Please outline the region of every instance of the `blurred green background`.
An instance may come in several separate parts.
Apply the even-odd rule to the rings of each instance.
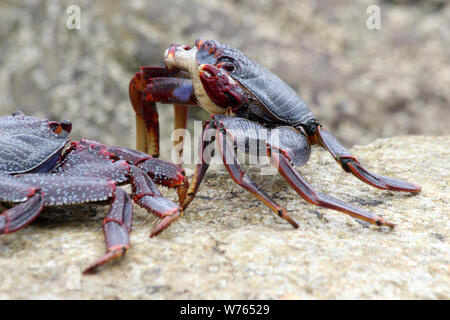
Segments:
[[[141,65],[163,65],[163,51],[172,43],[192,45],[197,37],[216,39],[238,48],[273,71],[299,92],[322,123],[348,146],[367,143],[378,137],[413,134],[439,135],[450,134],[450,2],[441,0],[419,1],[347,1],[329,0],[311,1],[274,0],[256,1],[225,0],[215,1],[140,0],[122,1],[58,1],[54,0],[16,1],[0,0],[0,116],[21,109],[31,115],[58,120],[69,119],[74,123],[73,135],[75,139],[85,137],[106,143],[133,147],[135,138],[134,114],[128,99],[128,83]],[[160,106],[163,133],[163,146],[169,147],[172,111],[171,106]],[[68,5],[78,5],[81,10],[81,30],[69,30],[66,26]],[[381,8],[381,30],[371,30],[365,25],[368,18],[367,7],[374,4]],[[191,113],[192,118],[207,119],[208,115],[199,109]]]

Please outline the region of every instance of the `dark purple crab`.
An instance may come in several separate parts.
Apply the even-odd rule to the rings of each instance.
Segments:
[[[120,147],[106,146],[94,141],[83,139],[78,142],[72,142],[71,146],[62,154],[63,147],[71,140],[67,137],[71,130],[71,123],[67,121],[60,122],[41,120],[16,111],[13,115],[0,117],[0,203],[8,208],[0,216],[0,234],[11,233],[23,228],[37,217],[45,206],[65,205],[98,202],[110,202],[110,209],[103,221],[103,228],[106,240],[107,253],[87,268],[84,273],[92,272],[98,267],[113,259],[123,256],[129,247],[129,234],[131,230],[133,211],[130,196],[119,186],[126,183],[131,183],[133,199],[138,205],[155,214],[162,219],[150,236],[155,236],[183,213],[179,205],[162,196],[155,183],[176,189],[182,202],[188,185],[183,169],[173,164],[151,157],[141,151]]]
[[[189,106],[199,105],[210,113],[213,119],[205,123],[202,135],[201,152],[201,162],[197,166],[183,206],[184,210],[194,197],[207,170],[210,157],[204,152],[214,138],[218,141],[218,146],[226,167],[234,181],[252,193],[293,226],[298,227],[297,223],[246,174],[235,156],[233,148],[246,153],[267,153],[272,163],[299,195],[312,204],[340,211],[355,217],[380,226],[384,225],[393,228],[393,224],[352,205],[318,192],[296,171],[295,167],[303,166],[309,159],[312,144],[317,144],[329,151],[342,168],[364,182],[381,189],[417,193],[421,191],[421,187],[404,181],[375,174],[366,170],[354,156],[338,142],[336,138],[323,128],[298,94],[278,77],[234,48],[216,41],[207,41],[199,39],[192,48],[187,46],[173,45],[165,52],[165,68],[155,67],[143,67],[130,82],[130,98],[136,114],[137,128],[137,148],[155,156],[159,154],[159,136],[158,117],[155,102],[175,104],[175,128],[186,128],[187,111]],[[214,131],[212,140],[210,132]]]

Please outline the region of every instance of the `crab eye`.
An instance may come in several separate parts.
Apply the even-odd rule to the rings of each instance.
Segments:
[[[233,72],[236,68],[236,67],[233,63],[229,62],[223,62],[218,65],[218,67],[229,72]]]
[[[54,133],[63,137],[67,136],[71,131],[72,127],[71,121],[65,120],[61,122],[52,121],[48,123],[50,128]]]

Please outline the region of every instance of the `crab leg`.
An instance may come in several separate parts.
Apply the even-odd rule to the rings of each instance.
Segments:
[[[99,202],[109,201],[111,205],[108,213],[103,222],[103,228],[106,239],[107,253],[93,264],[86,269],[84,273],[88,273],[94,271],[97,267],[123,255],[129,247],[129,232],[131,231],[132,213],[132,206],[130,197],[121,188],[116,186],[115,182],[94,175],[90,176],[85,176],[81,175],[72,180],[67,178],[71,176],[70,171],[66,171],[65,174],[32,174],[17,176],[13,179],[24,185],[30,185],[40,189],[45,196],[43,201],[45,206]],[[124,161],[118,163],[118,166],[127,165]],[[30,190],[24,189],[19,189],[22,193]],[[94,173],[98,168],[93,168]],[[106,163],[107,158],[103,158]],[[12,186],[17,189],[17,185]],[[11,190],[15,191],[12,187]]]
[[[184,171],[181,167],[159,159],[153,158],[143,152],[123,147],[108,146],[104,150],[112,156],[126,161],[118,161],[113,164],[116,166],[121,166],[112,172],[120,172],[121,168],[125,170],[124,174],[130,179],[133,193],[133,200],[141,207],[163,219],[154,229],[151,236],[155,236],[182,215],[182,209],[174,202],[163,197],[153,181],[171,188],[177,188],[178,194],[180,199],[180,203],[184,200],[188,184]]]
[[[132,218],[133,214],[132,208],[132,204],[128,195],[120,188],[116,188],[114,197],[107,215],[103,221],[103,228],[106,240],[107,251],[105,255],[92,264],[86,269],[84,270],[83,274],[91,273],[100,266],[112,260],[119,258],[125,254],[129,247],[129,234],[131,231]]]
[[[294,228],[298,228],[298,224],[289,216],[284,208],[280,206],[265,193],[245,172],[243,168],[234,155],[232,144],[227,135],[223,134],[228,130],[239,129],[248,134],[252,130],[266,130],[261,126],[246,119],[217,115],[213,115],[213,121],[207,121],[204,126],[200,140],[200,152],[199,156],[200,162],[197,166],[192,179],[190,185],[183,207],[185,209],[194,198],[208,168],[212,155],[207,152],[207,148],[213,141],[214,137],[218,142],[219,150],[222,156],[224,164],[234,181],[254,195],[268,206],[273,211],[278,215],[290,223]],[[258,135],[249,138],[257,143]],[[213,132],[214,136],[209,137]],[[266,140],[264,140],[264,145],[266,144]],[[247,137],[240,137],[245,139]]]
[[[137,92],[133,87],[133,81],[130,85],[130,99],[136,114],[136,148],[150,154],[154,157],[159,157],[159,117],[155,102],[150,102],[145,100],[141,92]]]
[[[187,127],[188,114],[189,110],[188,106],[175,104],[174,107],[174,130],[183,129],[185,130]],[[176,163],[181,165],[181,161],[183,154],[183,147],[186,136],[184,133],[180,136],[178,141],[173,141],[174,145],[174,147],[178,145],[179,145],[179,155],[180,163]]]
[[[172,76],[170,72],[167,68],[163,67],[148,66],[147,66],[140,67],[141,71],[140,71],[135,74],[141,73],[145,79],[161,77],[170,77]]]
[[[137,149],[150,154],[155,157],[159,157],[159,131],[158,114],[155,102],[168,103],[188,106],[197,104],[195,98],[191,81],[179,75],[173,75],[166,68],[150,67],[143,67],[130,82],[129,89],[130,100],[136,113]],[[187,117],[187,111],[183,108],[175,105],[175,111],[176,127],[185,128],[185,124]]]
[[[183,211],[187,208],[190,203],[195,197],[199,187],[209,167],[210,162],[213,155],[206,152],[207,148],[213,141],[212,137],[208,138],[208,134],[215,130],[212,124],[212,121],[207,121],[204,125],[200,138],[199,149],[199,162],[196,166],[189,188],[187,191],[185,199],[182,205]]]
[[[349,172],[362,181],[377,188],[387,190],[402,191],[416,193],[421,191],[421,187],[416,185],[399,179],[395,179],[372,173],[365,169],[354,156],[340,144],[338,140],[326,130],[318,125],[316,133],[313,137],[313,140],[321,146],[330,152],[335,159],[342,167],[347,172]]]
[[[376,216],[342,201],[327,195],[315,191],[312,186],[307,183],[304,179],[295,169],[288,157],[283,152],[275,151],[271,151],[271,159],[272,163],[278,170],[280,174],[284,177],[300,196],[310,203],[319,206],[335,210],[340,211],[354,217],[380,226],[384,225],[394,229],[394,224],[384,221],[382,217]]]
[[[231,177],[236,183],[254,195],[264,203],[280,217],[284,219],[291,224],[294,228],[298,228],[298,224],[289,216],[284,208],[280,206],[265,193],[245,172],[241,165],[237,160],[232,146],[229,140],[220,130],[216,130],[216,139],[218,143],[219,150],[223,158],[223,162]]]
[[[154,228],[150,236],[153,237],[157,235],[170,225],[174,221],[178,219],[183,213],[181,207],[171,200],[164,198],[153,182],[145,173],[135,166],[131,166],[131,173],[132,177],[131,183],[135,202],[140,206],[156,215],[163,220]]]
[[[184,201],[189,184],[184,171],[181,167],[172,163],[156,158],[152,158],[147,154],[140,151],[123,147],[107,146],[106,151],[111,153],[115,156],[128,162],[133,164],[148,174],[155,183],[171,188],[176,188],[179,198],[180,205]]]
[[[139,168],[147,173],[151,178],[154,181],[158,184],[165,186],[169,188],[176,188],[179,199],[180,204],[184,203],[189,184],[185,174],[184,170],[180,167],[174,164],[155,158],[152,158],[143,162],[138,165]]]
[[[22,202],[7,210],[0,215],[0,234],[11,233],[24,227],[30,223],[41,213],[44,203],[43,196],[41,190],[27,186],[15,181],[13,177],[7,176],[2,176],[2,187],[0,191],[0,199],[5,200],[14,200],[14,202],[22,200],[21,197],[27,200]],[[9,184],[7,180],[12,180]]]
[[[187,79],[177,78],[149,78],[145,83],[144,93],[144,97],[146,101],[154,102],[158,102],[168,104],[172,103],[184,105],[196,105],[196,100],[193,87],[191,80]]]

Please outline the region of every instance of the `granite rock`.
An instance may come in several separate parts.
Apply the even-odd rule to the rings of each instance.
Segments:
[[[133,1],[103,0],[94,2],[86,0],[47,1],[43,0],[0,1],[0,115],[11,113],[18,108],[41,118],[68,119],[74,122],[73,138],[87,137],[108,144],[134,146],[134,115],[128,99],[128,83],[141,65],[163,65],[163,52],[172,43],[191,44],[200,37],[217,39],[238,48],[273,71],[300,93],[317,117],[347,145],[365,144],[377,138],[408,134],[435,135],[449,134],[450,68],[448,49],[450,45],[450,4],[444,0],[412,1],[407,0],[385,1],[378,0],[350,1],[309,0],[305,1],[275,0],[268,1],[206,0],[183,1],[173,0]],[[68,5],[78,5],[81,11],[81,29],[69,30],[66,26]],[[379,5],[381,29],[367,29],[367,8],[371,5]],[[164,140],[170,138],[172,108],[160,106],[161,120],[169,125],[162,126]],[[192,113],[193,118],[207,118],[206,113],[196,108]]]
[[[93,275],[83,276],[79,273],[105,250],[101,223],[107,208],[99,206],[84,206],[49,208],[29,226],[15,233],[0,236],[0,298],[67,299],[286,299],[450,299],[450,234],[449,211],[450,177],[450,136],[431,137],[408,136],[403,137],[379,139],[366,146],[356,146],[350,150],[370,169],[384,175],[403,178],[422,186],[423,191],[416,195],[378,190],[368,186],[341,170],[328,153],[314,147],[310,162],[299,170],[317,189],[380,215],[398,225],[391,231],[359,223],[345,214],[312,206],[300,198],[279,175],[261,175],[261,168],[248,168],[256,181],[287,209],[300,226],[297,231],[276,216],[258,200],[235,184],[220,165],[208,173],[198,195],[181,219],[156,238],[148,238],[157,219],[136,206],[130,250],[122,260],[111,263]],[[164,190],[166,196],[175,198],[174,191]]]

